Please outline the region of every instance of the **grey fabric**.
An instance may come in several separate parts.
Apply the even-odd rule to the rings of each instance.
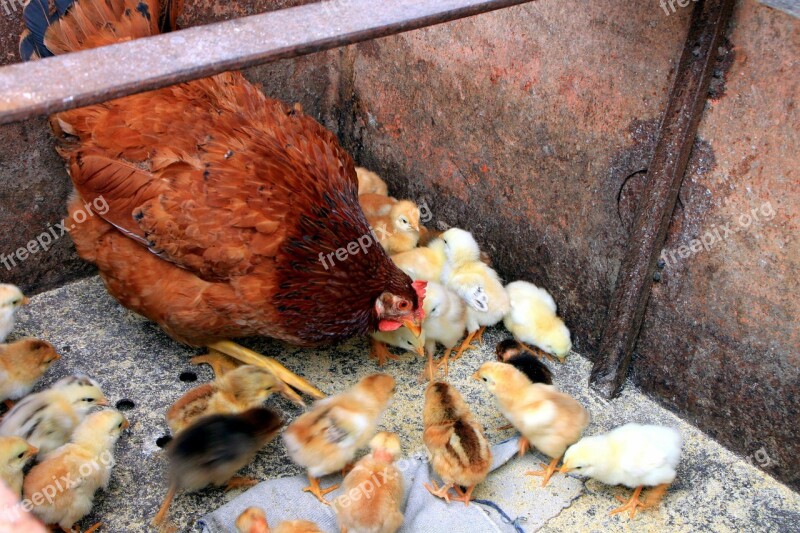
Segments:
[[[494,502],[476,501],[467,506],[460,502],[447,503],[431,495],[423,485],[434,477],[438,485],[441,481],[434,476],[424,455],[417,454],[398,461],[397,465],[404,478],[405,497],[402,510],[405,516],[404,523],[399,532],[451,533],[464,532],[487,532],[514,533],[517,529]],[[244,509],[254,505],[265,510],[270,526],[277,526],[281,521],[303,519],[313,521],[325,532],[340,533],[333,510],[328,506],[320,504],[312,494],[301,492],[309,483],[305,475],[264,481],[217,510],[203,517],[199,523],[205,533],[225,533],[235,531],[234,522]],[[493,471],[505,464],[518,452],[518,438],[513,438],[493,446]],[[342,481],[342,477],[332,475],[323,479],[321,483],[323,488]],[[325,497],[332,501],[342,495],[343,491],[340,487]]]

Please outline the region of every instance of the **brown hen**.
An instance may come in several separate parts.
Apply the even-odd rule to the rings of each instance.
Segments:
[[[224,339],[259,335],[307,347],[342,340],[378,329],[393,330],[404,324],[419,332],[425,284],[416,284],[398,269],[375,241],[359,205],[354,164],[332,133],[299,110],[270,99],[236,71],[53,115],[50,119],[76,190],[67,224],[80,256],[96,265],[110,293],[124,305],[159,324],[174,339],[193,346],[207,346],[251,364],[266,366],[286,382],[320,398],[321,393],[279,365]],[[171,30],[180,5],[173,1],[162,11],[157,0],[81,0],[63,10],[60,0],[58,20],[50,26],[40,0],[31,0],[25,10],[28,29],[19,48],[26,59],[70,52],[159,33],[158,20]],[[79,224],[72,223],[89,202],[109,208]]]

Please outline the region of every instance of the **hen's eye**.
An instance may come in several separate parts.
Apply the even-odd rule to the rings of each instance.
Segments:
[[[410,303],[407,301],[404,300],[400,302],[398,306],[400,310],[406,310],[410,307]]]

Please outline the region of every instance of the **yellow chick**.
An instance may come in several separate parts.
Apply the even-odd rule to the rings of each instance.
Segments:
[[[581,475],[590,477],[608,485],[623,485],[635,490],[629,501],[617,496],[625,505],[613,510],[610,514],[630,511],[630,518],[634,517],[638,508],[651,508],[657,506],[670,484],[674,481],[681,451],[682,440],[679,432],[672,428],[653,425],[644,425],[628,423],[605,434],[583,438],[566,451],[561,472],[574,471]],[[643,502],[639,497],[644,487],[654,487]]]
[[[264,511],[256,507],[249,507],[238,517],[235,523],[238,533],[323,533],[314,522],[303,520],[282,521],[275,529],[270,529]]]
[[[432,359],[435,352],[437,343],[443,345],[446,351],[439,365],[444,364],[445,374],[448,375],[450,354],[464,334],[466,327],[467,314],[465,304],[459,296],[439,283],[429,281],[426,290],[426,297],[423,304],[425,312],[425,318],[421,337],[425,344],[425,350],[428,354],[428,377],[433,380],[433,370]]]
[[[378,331],[370,333],[371,341],[371,345],[370,358],[374,358],[378,360],[378,365],[383,366],[388,359],[397,360],[398,358],[387,349],[386,345],[392,346],[414,352],[421,356],[425,356],[424,347],[425,343],[424,332],[417,336],[406,327],[401,327],[396,330],[387,332]]]
[[[558,462],[568,446],[576,442],[589,422],[589,412],[570,396],[557,390],[553,386],[540,383],[533,383],[520,371],[511,365],[498,362],[485,362],[472,377],[483,382],[485,386],[495,397],[502,413],[522,435],[520,439],[520,455],[524,455],[530,445],[552,458],[552,462],[541,470],[526,473],[543,477],[542,486],[546,486],[552,476],[556,471]]]
[[[510,304],[508,295],[497,274],[493,269],[480,260],[480,249],[473,236],[468,232],[458,228],[452,228],[441,235],[445,250],[446,260],[442,274],[442,282],[461,297],[467,305],[467,336],[454,358],[458,359],[465,350],[471,347],[470,343],[476,335],[479,341],[486,327],[496,325],[510,311]]]
[[[29,303],[29,299],[25,297],[19,288],[13,285],[7,284],[0,284],[0,342],[4,342],[15,326],[15,317],[17,312],[20,307]]]
[[[419,280],[441,282],[442,273],[446,259],[444,247],[444,242],[440,239],[435,239],[429,242],[427,246],[417,248],[404,252],[392,255],[391,258],[396,265],[414,280]]]
[[[433,495],[445,499],[449,504],[450,498],[449,491],[452,487],[458,495],[457,501],[463,501],[467,506],[475,486],[486,478],[492,463],[492,453],[482,427],[474,419],[462,397],[454,387],[442,381],[433,381],[426,389],[423,415],[424,429],[423,439],[428,451],[429,460],[434,471],[444,483],[439,488],[433,480],[431,484],[425,484],[426,489]],[[462,491],[460,487],[467,487],[466,491]]]
[[[397,199],[396,198],[378,194],[365,193],[359,196],[358,200],[363,212],[368,219],[371,218],[382,217],[389,214],[393,205],[397,203]]]
[[[23,469],[31,458],[35,456],[38,450],[20,437],[13,436],[11,437],[0,437],[0,478],[14,493],[19,498],[22,492],[23,478]]]
[[[344,493],[332,503],[342,531],[380,533],[394,533],[401,527],[404,517],[400,509],[403,500],[404,484],[402,474],[394,464],[402,452],[398,435],[388,432],[380,432],[370,442],[371,453],[360,460],[346,477],[343,483]],[[349,497],[354,491],[362,493],[357,499]]]
[[[419,239],[420,231],[420,210],[414,203],[408,200],[401,200],[392,205],[388,214],[376,217],[368,216],[368,221],[382,247],[391,255],[408,251],[416,247]]]
[[[521,344],[523,348],[535,354],[535,352],[526,347],[525,343],[534,345],[546,352],[562,360],[567,356],[572,347],[569,330],[561,319],[556,314],[557,309],[555,301],[549,293],[531,283],[523,281],[516,281],[509,284],[506,288],[510,302],[510,310],[504,318],[504,323],[507,328]]]
[[[395,391],[395,378],[385,374],[374,374],[364,378],[347,391],[315,402],[309,411],[294,420],[282,435],[289,455],[293,461],[307,469],[310,485],[304,491],[312,493],[321,503],[329,504],[323,496],[338,487],[336,486],[322,490],[319,484],[319,477],[341,470],[352,461],[358,451],[367,445],[375,433],[377,424]]]
[[[54,347],[46,341],[35,339],[23,339],[9,344],[0,344],[0,401],[9,399],[16,400],[28,394],[32,389],[37,381],[56,359],[60,358]]]
[[[91,512],[95,491],[108,488],[112,469],[115,463],[113,452],[116,443],[123,431],[129,424],[122,414],[112,409],[106,409],[88,415],[75,431],[71,441],[49,454],[29,472],[24,481],[24,496],[34,504],[32,512],[46,524],[57,524],[66,531],[71,531],[72,526]]]
[[[358,192],[359,196],[365,194],[373,194],[387,196],[388,194],[388,187],[384,180],[376,173],[362,167],[356,167],[356,171],[358,182]]]
[[[213,382],[201,385],[190,390],[174,403],[167,412],[166,420],[174,435],[189,426],[200,417],[215,414],[231,414],[240,413],[259,406],[275,392],[283,394],[292,400],[303,404],[299,397],[295,398],[296,394],[290,395],[288,386],[276,378],[266,369],[248,365],[243,365],[222,375]]]
[[[45,455],[66,443],[77,426],[95,406],[104,406],[108,403],[99,386],[94,380],[85,376],[77,375],[63,378],[47,390],[27,396],[13,407],[0,422],[0,436],[22,436],[32,445],[38,449],[41,455]]]

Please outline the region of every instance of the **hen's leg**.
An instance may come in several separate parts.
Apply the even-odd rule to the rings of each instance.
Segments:
[[[444,499],[448,503],[450,502],[450,498],[449,491],[453,484],[445,484],[443,483],[441,487],[438,487],[436,482],[433,479],[430,484],[426,483],[425,482],[424,486],[431,494],[437,497]]]
[[[226,355],[210,348],[209,351],[206,355],[197,356],[190,359],[190,363],[194,365],[209,364],[217,378],[232,370],[233,370],[239,366],[235,361]]]
[[[527,471],[525,475],[542,476],[543,480],[541,486],[544,487],[547,485],[550,479],[557,469],[557,465],[561,457],[557,457],[552,459],[549,465],[542,464],[543,469],[535,471]]]
[[[634,491],[630,499],[626,501],[623,497],[617,495],[617,499],[622,502],[626,502],[625,505],[619,507],[613,510],[609,513],[611,515],[626,511],[630,511],[630,518],[634,518],[638,508],[646,508],[647,504],[638,498],[643,488],[642,486],[638,486]]]
[[[378,365],[383,366],[387,360],[398,360],[399,358],[390,352],[385,344],[375,339],[371,339],[370,358],[378,359]]]
[[[330,502],[324,498],[325,495],[337,489],[340,485],[334,485],[326,489],[322,489],[319,483],[319,479],[308,475],[309,482],[309,486],[303,489],[304,492],[308,492],[315,496],[320,502],[326,505],[330,505]]]
[[[211,350],[215,350],[240,361],[245,364],[249,364],[267,369],[276,377],[288,385],[316,399],[322,399],[326,395],[303,378],[293,373],[276,360],[264,356],[231,341],[217,341],[206,346]],[[301,401],[299,397],[292,391],[288,391],[287,396],[293,395],[297,397],[295,401]]]

